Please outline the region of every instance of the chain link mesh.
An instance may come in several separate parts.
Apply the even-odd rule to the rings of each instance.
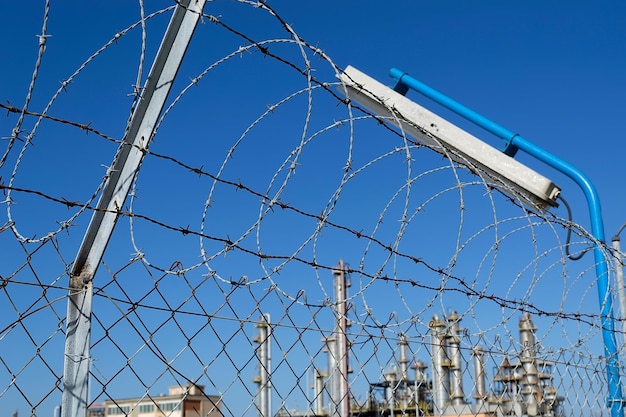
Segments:
[[[567,258],[566,245],[575,255],[598,243],[581,227],[555,214],[530,208],[501,191],[504,186],[457,155],[440,155],[343,98],[335,75],[341,70],[319,47],[308,44],[266,3],[208,4],[171,97],[95,278],[91,341],[90,412],[94,415],[140,415],[154,405],[165,415],[179,415],[183,402],[168,406],[161,400],[176,386],[188,387],[181,399],[194,397],[193,386],[211,406],[191,415],[257,416],[350,415],[463,415],[470,414],[603,416],[607,395],[594,259],[589,255],[574,263]],[[139,19],[122,30],[99,29],[81,50],[75,50],[71,39],[54,33],[59,28],[46,1],[36,65],[24,104],[7,102],[2,127],[6,140],[1,165],[4,214],[0,231],[3,259],[0,268],[0,409],[22,415],[51,415],[62,401],[64,353],[69,271],[123,132],[129,111],[140,95],[145,69],[172,8],[148,11],[140,1]],[[67,65],[40,71],[41,60],[63,60]],[[215,83],[231,85],[231,94],[221,97],[212,91]],[[111,61],[130,56],[124,67],[111,71]],[[250,27],[244,22],[252,16],[262,22]],[[118,105],[100,107],[102,96]],[[600,241],[609,263],[613,252]]]

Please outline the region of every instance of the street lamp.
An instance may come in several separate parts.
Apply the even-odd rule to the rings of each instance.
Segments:
[[[403,95],[350,66],[340,76],[347,96],[426,145],[439,152],[451,151],[451,157],[462,163],[464,159],[479,167],[507,185],[499,188],[508,193],[512,187],[524,201],[542,209],[558,205],[556,200],[561,190],[553,182],[509,156],[407,98]]]
[[[480,167],[520,193],[523,200],[543,209],[556,204],[560,189],[549,180],[514,160],[517,151],[521,150],[566,175],[578,184],[584,193],[587,200],[591,223],[591,233],[594,238],[594,254],[604,350],[607,359],[606,368],[609,395],[606,402],[611,411],[611,417],[623,417],[623,403],[612,308],[612,298],[609,287],[607,261],[600,245],[605,244],[605,234],[598,194],[592,183],[580,170],[515,133],[499,125],[403,72],[394,68],[390,70],[390,76],[397,81],[394,89],[385,86],[349,65],[339,76],[346,96],[440,152],[452,151]],[[409,89],[413,89],[502,139],[506,142],[506,147],[501,153],[450,123],[404,97]]]

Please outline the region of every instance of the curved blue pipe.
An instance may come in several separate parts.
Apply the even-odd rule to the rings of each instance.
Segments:
[[[578,184],[584,192],[587,201],[591,219],[592,234],[597,241],[604,243],[605,235],[600,202],[597,191],[586,175],[572,165],[507,129],[403,72],[393,67],[390,71],[390,76],[397,81],[396,91],[406,92],[408,87],[431,99],[504,140],[506,144],[505,153],[512,157],[518,148],[566,175]],[[607,360],[606,370],[609,389],[609,397],[606,404],[611,410],[611,417],[623,417],[623,402],[621,384],[619,372],[619,361],[614,333],[614,323],[612,301],[608,280],[608,266],[600,245],[594,243],[594,256],[596,268],[597,283],[601,314],[601,319],[604,350]]]

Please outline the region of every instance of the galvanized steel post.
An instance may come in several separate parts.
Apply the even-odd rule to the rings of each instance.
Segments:
[[[93,280],[139,167],[154,133],[155,127],[190,41],[206,0],[180,0],[171,19],[148,77],[144,91],[135,109],[106,180],[105,186],[75,259],[70,276],[67,316],[62,406],[62,417],[77,417],[86,416],[89,403],[89,389],[90,345]]]
[[[613,254],[615,267],[615,279],[618,295],[620,310],[620,317],[622,325],[621,327],[622,335],[622,342],[623,346],[626,346],[626,288],[624,280],[623,266],[623,259],[621,249],[620,234],[626,226],[626,224],[623,224],[612,239],[612,246],[614,250]]]

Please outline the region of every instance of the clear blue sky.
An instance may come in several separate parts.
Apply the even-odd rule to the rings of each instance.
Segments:
[[[375,78],[391,83],[386,74],[391,67],[403,69],[423,81],[562,157],[587,174],[598,188],[603,203],[607,233],[611,234],[626,220],[621,213],[620,181],[623,177],[619,121],[626,105],[622,99],[625,88],[623,73],[626,56],[623,25],[619,23],[624,16],[624,6],[617,1],[587,2],[535,2],[514,4],[492,1],[468,4],[464,2],[407,2],[382,6],[377,2],[322,2],[306,5],[287,2],[269,3],[303,39],[325,51],[339,66],[354,65]],[[137,20],[138,6],[133,2],[100,3],[84,8],[75,1],[51,7],[49,51],[43,63],[42,78],[34,98],[42,103],[63,78],[118,30]],[[41,32],[43,5],[35,2],[17,5],[7,1],[1,5],[5,22],[0,29],[5,40],[2,59],[10,65],[2,65],[2,99],[18,106],[22,105],[36,55],[37,34]],[[208,12],[223,16],[225,22],[259,39],[269,39],[273,34],[285,36],[277,25],[266,28],[249,7],[239,7],[241,16],[227,15],[225,11],[237,9],[232,1],[209,3]],[[130,49],[129,54],[100,59],[93,67],[94,78],[100,74],[105,81],[123,71],[136,72],[139,51]],[[203,51],[188,56],[198,67],[232,46],[220,44],[220,33],[210,33],[203,44],[196,38],[193,48]],[[155,10],[170,3],[166,1],[145,2],[148,10]],[[117,137],[122,127],[96,126]],[[255,71],[240,64],[236,74],[249,76]],[[115,60],[128,58],[128,67],[120,68]],[[82,120],[94,118],[78,113],[75,118]],[[568,180],[558,180],[563,188],[569,187]],[[213,86],[211,93],[217,95],[221,86]],[[107,113],[115,111],[102,101]],[[56,113],[64,115],[62,107],[55,107]],[[119,89],[128,88],[128,83],[120,83]],[[92,84],[93,95],[99,90]],[[577,194],[573,189],[565,195]],[[210,97],[204,96],[208,106]]]
[[[536,1],[519,2],[413,1],[329,1],[305,2],[281,0],[267,2],[302,39],[323,51],[340,69],[351,64],[382,82],[392,84],[387,71],[396,66],[571,163],[587,175],[598,189],[603,209],[606,235],[609,239],[626,220],[624,186],[626,145],[622,126],[626,109],[626,5],[617,1],[582,2]],[[256,51],[246,51],[216,67],[185,95],[161,126],[151,150],[214,174],[225,160],[226,151],[268,107],[305,86],[304,79],[287,66]],[[57,123],[43,122],[13,176],[23,142],[16,142],[0,172],[4,185],[13,177],[13,186],[83,203],[95,192],[117,149],[114,143]],[[50,36],[28,110],[40,113],[60,86],[86,59],[119,32],[140,19],[138,1],[52,2],[47,29]],[[55,117],[85,124],[118,140],[126,127],[139,65],[141,32],[136,28],[94,59],[59,96],[48,112]],[[223,178],[241,182],[262,193],[274,194],[287,173],[279,167],[301,139],[306,113],[306,98],[303,94],[256,126],[224,170]],[[157,158],[150,158],[138,180],[133,210],[172,226],[200,230],[203,208],[213,182]],[[0,2],[0,103],[23,107],[35,63],[44,12],[44,1]],[[323,135],[306,146],[289,188],[283,195],[287,204],[318,215],[336,190],[346,160],[348,131],[343,126],[337,135]],[[338,223],[370,233],[385,204],[406,180],[406,167],[399,169],[391,157],[379,168],[368,169],[342,195],[334,218]],[[187,268],[200,260],[197,240],[138,221],[132,230],[123,218],[113,247],[105,259],[113,270],[124,265],[136,250],[129,238],[134,230],[135,243],[154,265],[164,268],[182,257]],[[175,86],[174,95],[206,68],[249,42],[208,20],[198,27]],[[259,198],[218,185],[213,193],[207,234],[235,239],[259,216]],[[277,20],[252,5],[222,0],[208,3],[204,11],[257,42],[291,38]],[[23,237],[43,237],[76,211],[32,195],[15,193],[11,215]],[[314,221],[286,214],[267,218],[243,245],[255,249],[257,231],[264,250],[276,254],[290,254],[314,232]],[[357,266],[367,247],[333,242],[333,230],[320,234],[316,255],[323,265],[334,265],[339,257]],[[574,209],[574,221],[588,228],[588,212],[581,192],[572,181],[521,154],[518,158],[559,184]],[[224,279],[263,276],[263,269],[243,254],[231,253],[210,262]],[[354,153],[355,167],[395,147],[378,141],[381,129],[358,125]],[[325,94],[315,99],[307,136],[348,115]],[[437,234],[430,243],[454,244],[445,232],[458,230],[458,216],[450,225],[444,213],[426,218],[431,224],[406,233],[410,243],[421,241],[424,231]],[[143,82],[170,15],[166,13],[148,22],[148,48],[142,76]],[[0,258],[0,275],[7,276],[15,270],[20,249],[9,232],[2,232],[0,244],[10,248]],[[70,237],[63,233],[64,262],[70,263],[89,219],[89,212],[77,218]],[[269,51],[303,67],[298,49],[289,43],[268,43]],[[308,51],[315,77],[324,82],[335,82],[331,66]],[[275,278],[286,292],[295,295],[303,283],[284,276],[303,271],[295,266]],[[445,268],[451,253],[411,253]],[[9,137],[18,119],[14,113],[0,119],[0,137]],[[310,299],[321,300],[330,287],[306,284]],[[145,0],[146,14],[167,7],[172,2]],[[381,255],[373,249],[365,269],[372,275]],[[502,286],[503,297],[520,298],[514,284]],[[466,213],[466,230],[472,230],[472,217],[484,219],[485,212]],[[393,239],[398,228],[380,231],[381,240]],[[431,162],[418,160],[412,167],[414,176]],[[209,254],[218,252],[221,243],[205,242]],[[435,191],[440,184],[425,180],[419,186]],[[33,128],[34,118],[26,118],[23,137]],[[476,264],[457,270],[465,277]],[[396,203],[388,216],[397,216],[401,205]],[[373,288],[365,300],[376,306]],[[503,146],[496,138],[484,138],[496,147]],[[312,259],[310,247],[301,257]],[[513,268],[519,272],[527,258]],[[4,203],[1,224],[7,220]],[[321,272],[322,280],[329,280],[328,272]],[[400,264],[397,276],[406,276]],[[7,377],[0,377],[0,392]],[[199,267],[191,275],[207,272]],[[381,305],[381,318],[389,308]],[[62,302],[57,309],[61,315],[65,308]],[[276,172],[279,182],[269,182]],[[563,206],[555,212],[565,217]],[[59,267],[50,274],[63,275]],[[584,300],[597,301],[593,293]],[[9,142],[1,142],[3,154]]]

